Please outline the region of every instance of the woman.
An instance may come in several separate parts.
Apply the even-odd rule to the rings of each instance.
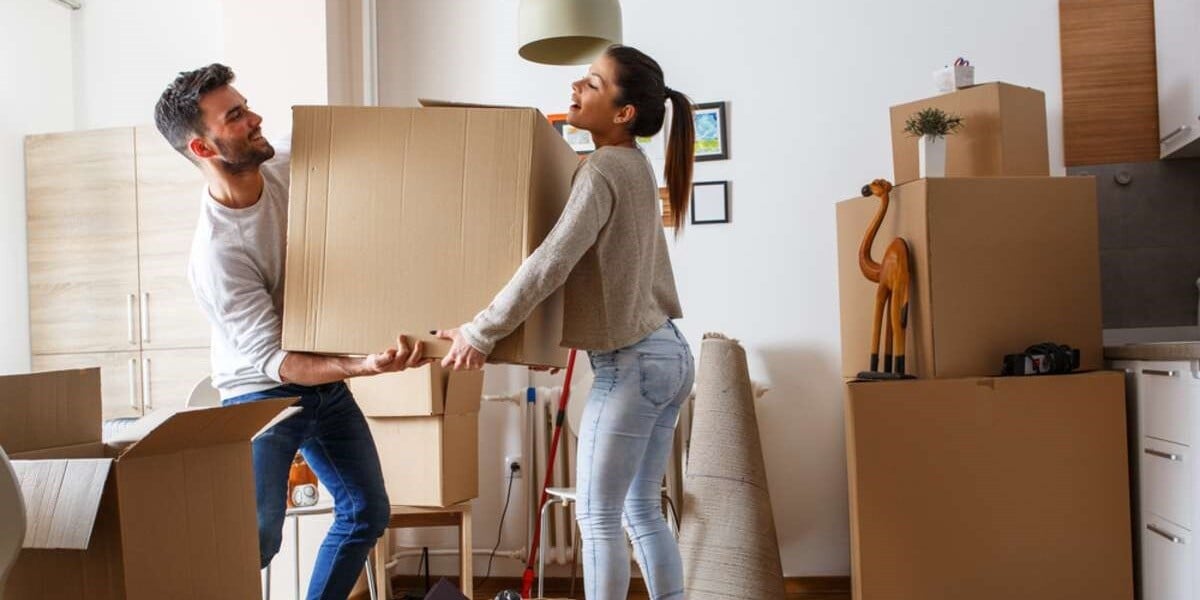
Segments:
[[[489,306],[470,323],[437,334],[454,342],[442,365],[458,369],[480,369],[495,343],[512,332],[552,292],[565,283],[563,345],[588,351],[595,377],[583,416],[577,456],[577,516],[582,534],[586,598],[593,600],[626,599],[630,575],[628,555],[621,527],[623,516],[652,599],[683,598],[683,576],[678,547],[662,516],[660,493],[679,409],[692,387],[695,366],[688,344],[671,320],[682,317],[662,226],[656,180],[649,162],[636,145],[635,136],[652,136],[662,129],[668,100],[673,111],[666,170],[674,226],[682,227],[691,180],[694,145],[691,104],[686,96],[665,86],[660,65],[637,49],[613,45],[593,63],[585,77],[573,83],[567,123],[590,132],[597,148],[577,170],[569,200],[556,226]]]

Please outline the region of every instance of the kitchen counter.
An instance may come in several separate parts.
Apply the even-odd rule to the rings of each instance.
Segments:
[[[1133,343],[1104,346],[1104,358],[1110,360],[1151,360],[1162,361],[1195,360],[1200,359],[1200,341],[1172,341],[1168,342]]]

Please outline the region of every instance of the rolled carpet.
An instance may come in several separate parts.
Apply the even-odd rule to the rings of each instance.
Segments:
[[[753,600],[784,599],[785,591],[780,558],[754,404],[754,397],[744,349],[738,342],[719,334],[704,335],[698,369],[690,448],[683,481],[684,503],[679,542],[684,568],[686,597],[690,600],[742,599]]]

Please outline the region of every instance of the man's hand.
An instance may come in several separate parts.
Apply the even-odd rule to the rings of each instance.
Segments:
[[[462,336],[458,327],[450,330],[440,330],[434,333],[439,338],[452,341],[452,347],[441,363],[443,368],[450,368],[454,370],[477,370],[483,368],[487,355],[472,347]]]
[[[410,347],[408,337],[400,334],[397,338],[397,345],[389,348],[382,352],[368,355],[362,359],[362,365],[365,375],[372,375],[390,372],[401,371],[411,367],[417,367],[427,362],[423,357],[423,344],[420,340]]]

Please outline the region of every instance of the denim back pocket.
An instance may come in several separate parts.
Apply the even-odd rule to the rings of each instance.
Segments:
[[[639,353],[640,388],[643,398],[657,407],[664,406],[677,398],[682,388],[686,374],[685,356],[681,354],[657,354]]]

